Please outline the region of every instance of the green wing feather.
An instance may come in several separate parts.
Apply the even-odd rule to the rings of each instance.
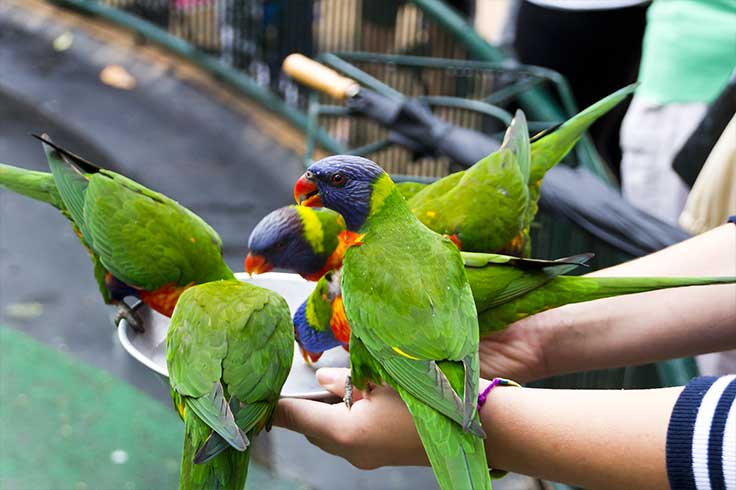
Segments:
[[[250,442],[245,434],[241,432],[235,421],[235,417],[231,411],[229,403],[225,398],[222,384],[217,380],[210,392],[200,397],[185,397],[184,399],[187,409],[189,409],[214,431],[224,438],[228,444],[239,451],[244,451]]]
[[[602,99],[579,113],[556,128],[542,133],[532,138],[531,151],[531,173],[529,182],[534,183],[540,181],[548,170],[561,161],[564,157],[575,145],[585,132],[596,120],[609,111],[634,92],[639,83],[635,83],[627,86]]]
[[[493,254],[475,254],[471,256],[464,254],[464,259],[473,261],[473,266],[466,266],[466,272],[473,294],[477,310],[480,313],[516,298],[545,284],[556,277],[569,272],[586,263],[591,258],[593,254],[581,254],[574,256],[555,260],[523,259]],[[483,258],[489,259],[487,263],[483,266]]]
[[[44,149],[60,195],[71,217],[92,252],[99,257],[100,263],[117,278],[132,286],[151,291],[170,283],[180,286],[234,277],[222,259],[222,243],[216,232],[199,217],[174,201],[114,172],[100,169],[44,139]]]
[[[531,156],[528,129],[526,119],[524,114],[521,110],[517,110],[511,124],[506,132],[501,149],[505,149],[511,151],[516,157],[516,163],[523,178],[524,182],[529,183],[530,179]]]
[[[481,160],[465,171],[452,174],[429,185],[409,200],[409,207],[418,219],[435,232],[449,236],[456,235],[462,243],[463,250],[483,252],[504,250],[519,234],[524,225],[529,198],[528,182],[529,168],[529,148],[527,124],[522,112],[518,112],[508,130],[502,148]]]
[[[274,408],[273,404],[266,402],[259,402],[252,404],[242,405],[235,397],[231,397],[231,409],[234,414],[236,425],[245,433],[251,433],[263,424],[264,419],[269,421]],[[230,443],[216,432],[213,432],[202,447],[198,450],[194,458],[194,464],[204,464],[230,447]]]

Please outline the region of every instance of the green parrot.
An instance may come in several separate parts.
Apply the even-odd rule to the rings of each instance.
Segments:
[[[275,292],[235,280],[222,280],[194,286],[183,293],[174,311],[167,336],[167,363],[172,400],[185,424],[184,445],[181,468],[180,488],[184,490],[217,489],[242,490],[247,476],[250,444],[254,436],[264,428],[268,429],[283,385],[288,375],[293,358],[294,336],[289,309],[285,300]]]
[[[352,382],[359,388],[366,388],[369,382],[390,384],[396,390],[408,407],[440,487],[444,489],[491,489],[491,484],[484,446],[484,434],[476,409],[479,373],[477,314],[459,251],[448,239],[429,230],[416,219],[388,175],[375,163],[356,156],[332,156],[312,164],[295,186],[295,195],[308,206],[323,205],[342,214],[349,230],[362,235],[345,253],[341,283],[346,317],[351,327],[350,356]],[[347,401],[352,400],[348,389]]]
[[[556,260],[526,259],[503,255],[461,252],[467,275],[478,313],[479,333],[481,338],[525,317],[563,305],[622,295],[668,288],[732,283],[736,281],[735,277],[605,277],[561,276],[585,264],[593,254],[583,254]],[[325,350],[338,346],[347,347],[349,339],[350,329],[346,321],[341,298],[334,279],[339,277],[339,270],[323,275],[314,291],[295,314],[293,320],[298,335],[296,340],[307,360],[316,361]]]
[[[420,221],[436,232],[447,235],[464,251],[506,253],[519,256],[529,256],[531,251],[530,226],[537,212],[542,177],[568,153],[592,123],[619,103],[635,90],[636,85],[630,85],[604,98],[557,127],[542,133],[529,140],[526,122],[521,111],[517,112],[506,134],[501,148],[466,170],[451,174],[425,187],[409,199],[409,206]]]
[[[100,168],[52,143],[46,136],[38,137],[43,143],[51,173],[37,172],[0,164],[0,187],[49,203],[58,209],[71,223],[73,229],[89,253],[94,265],[94,274],[105,303],[118,305],[119,317],[125,317],[138,331],[143,327],[138,315],[125,303],[124,298],[134,296],[160,313],[170,317],[181,292],[193,285],[220,279],[233,279],[234,275],[222,258],[222,243],[217,233],[199,217],[175,201],[114,172]]]

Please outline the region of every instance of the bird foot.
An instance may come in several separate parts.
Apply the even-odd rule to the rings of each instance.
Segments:
[[[118,308],[113,320],[114,324],[118,327],[121,320],[125,319],[134,331],[138,333],[144,333],[143,319],[137,311],[143,303],[139,301],[132,306],[130,306],[122,300],[117,305]]]
[[[351,376],[348,374],[345,381],[344,394],[343,401],[349,410],[353,406],[353,389]]]

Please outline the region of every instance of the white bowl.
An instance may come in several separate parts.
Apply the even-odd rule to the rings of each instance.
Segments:
[[[164,377],[168,377],[166,362],[166,335],[170,319],[145,306],[138,310],[144,321],[145,332],[139,335],[125,320],[121,321],[118,330],[118,337],[124,349],[135,359],[156,373]],[[318,362],[310,365],[305,362],[297,346],[295,345],[292,368],[280,394],[284,397],[322,399],[332,396],[317,383],[314,373],[317,368],[330,366],[345,367],[349,365],[348,354],[340,347],[324,353]],[[251,277],[244,273],[236,273],[237,279],[270,289],[282,295],[286,300],[293,315],[296,310],[314,289],[315,283],[307,281],[295,274],[273,272]]]

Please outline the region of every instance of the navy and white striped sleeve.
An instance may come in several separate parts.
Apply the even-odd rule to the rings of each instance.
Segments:
[[[669,422],[666,446],[666,461],[668,477],[672,490],[736,490],[736,375],[718,377],[701,377],[693,379],[684,389],[676,403]]]

